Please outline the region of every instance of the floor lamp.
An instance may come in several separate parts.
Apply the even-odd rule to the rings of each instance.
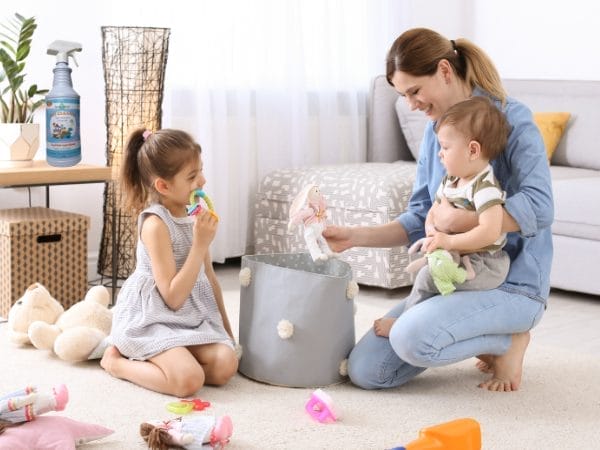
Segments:
[[[105,95],[106,99],[105,118],[107,134],[107,164],[112,168],[115,175],[119,172],[124,148],[130,132],[138,128],[157,130],[161,128],[163,90],[170,32],[169,28],[131,27],[120,27],[107,26],[101,27],[103,49],[102,54],[105,84]],[[104,193],[104,203],[103,208],[104,218],[98,265],[98,273],[103,277],[112,278],[113,300],[118,279],[126,279],[135,269],[135,251],[137,240],[137,219],[120,207],[122,195],[117,182],[107,183]]]

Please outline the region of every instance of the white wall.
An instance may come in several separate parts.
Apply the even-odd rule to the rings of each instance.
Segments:
[[[600,61],[597,57],[600,38],[600,4],[583,0],[572,0],[567,3],[554,0],[507,0],[499,1],[455,0],[397,0],[405,5],[409,26],[424,26],[436,29],[449,38],[466,37],[473,40],[489,53],[503,77],[591,79],[600,80]],[[115,25],[172,27],[171,49],[190,44],[177,39],[177,26],[194,27],[194,14],[201,14],[201,3],[181,0],[162,1],[154,0],[83,2],[79,0],[63,0],[57,14],[56,3],[39,0],[21,0],[17,7],[18,12],[26,16],[36,15],[38,24],[28,70],[28,81],[49,87],[52,79],[53,57],[46,55],[46,46],[55,39],[81,41],[84,51],[78,56],[79,68],[73,67],[74,86],[82,98],[81,125],[83,162],[105,165],[104,87],[101,54],[101,25]],[[90,257],[93,261],[98,252],[102,222],[102,185],[77,186],[51,188],[51,207],[87,214],[92,217],[92,227],[89,234]],[[0,207],[23,207],[29,204],[26,189],[0,190]],[[44,188],[33,188],[33,205],[44,205]],[[0,21],[9,16],[13,12],[3,8]],[[42,148],[36,158],[43,159],[45,155]],[[169,67],[167,63],[166,85],[168,90]],[[173,51],[169,58],[182,53]],[[43,115],[38,121],[44,123]]]
[[[476,42],[483,47],[495,62],[502,77],[509,78],[548,79],[600,80],[600,59],[598,58],[600,38],[600,3],[586,0],[505,0],[501,1],[473,1],[475,8],[473,29]]]

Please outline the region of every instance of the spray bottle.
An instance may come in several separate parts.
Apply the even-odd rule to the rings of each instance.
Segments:
[[[73,88],[71,77],[72,70],[68,64],[68,58],[72,57],[77,66],[74,53],[82,50],[81,44],[74,42],[56,40],[48,47],[47,54],[56,55],[56,65],[53,71],[54,75],[52,88],[45,98],[46,102],[46,151],[48,164],[59,167],[66,167],[75,165],[81,161],[80,120],[80,96]]]

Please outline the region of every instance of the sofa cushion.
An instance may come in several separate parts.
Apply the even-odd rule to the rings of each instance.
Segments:
[[[553,234],[591,240],[600,241],[600,201],[600,175],[593,177],[588,177],[585,170],[583,178],[566,178],[554,180],[553,185],[555,217],[552,227]]]
[[[394,106],[399,94],[388,82],[385,75],[379,75],[373,79],[368,107],[367,148],[367,161],[372,162],[391,162],[399,160],[404,160],[409,161],[413,159],[399,125],[397,117],[393,114]]]
[[[505,79],[504,85],[509,95],[524,103],[533,111],[567,111],[571,113],[571,119],[567,130],[560,142],[552,158],[552,164],[566,166],[600,170],[600,155],[598,146],[600,145],[600,111],[598,107],[600,96],[600,82],[596,81],[562,80],[525,80]]]
[[[533,114],[535,122],[539,129],[543,139],[545,146],[548,159],[550,160],[557,147],[560,140],[567,126],[568,121],[570,117],[570,113],[566,112],[537,112]]]
[[[400,96],[399,96],[395,103],[395,107],[401,129],[409,149],[414,159],[418,160],[420,146],[425,127],[429,119],[427,117],[422,111],[416,110],[411,110],[405,98]]]

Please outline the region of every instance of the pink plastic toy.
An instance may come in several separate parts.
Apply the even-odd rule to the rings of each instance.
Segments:
[[[329,423],[334,422],[338,419],[333,407],[333,402],[330,396],[321,389],[316,389],[311,395],[305,406],[307,413],[314,419],[321,423]]]

